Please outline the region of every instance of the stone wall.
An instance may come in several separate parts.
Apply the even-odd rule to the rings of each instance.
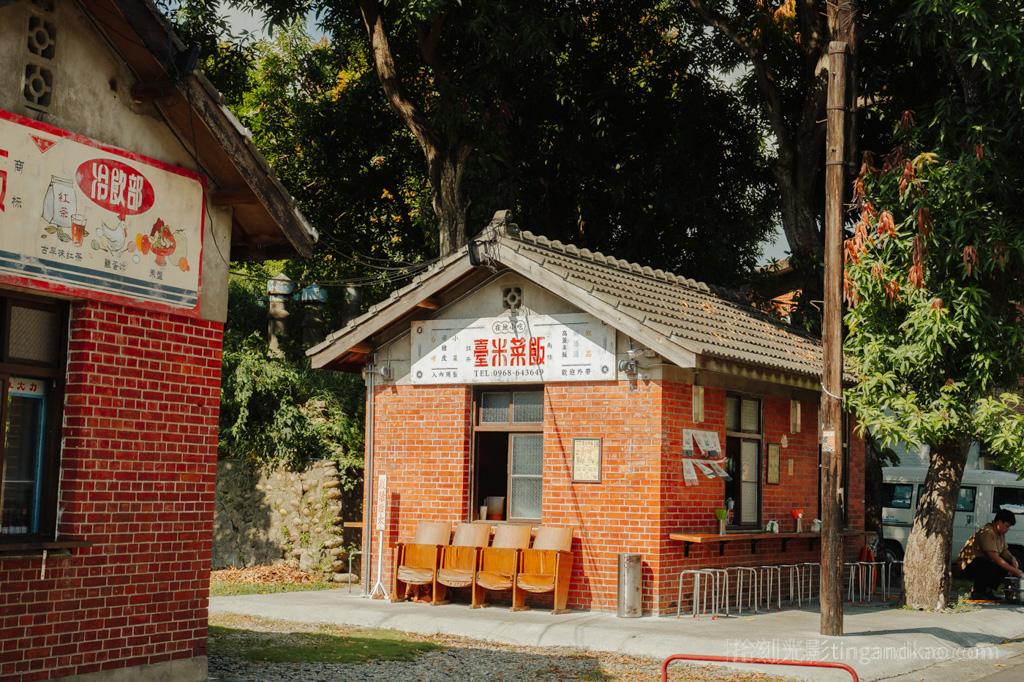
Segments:
[[[213,568],[282,564],[337,582],[349,582],[347,545],[359,537],[345,538],[344,521],[360,504],[360,491],[343,492],[336,463],[329,461],[316,461],[301,472],[282,469],[266,472],[254,472],[239,461],[222,460],[218,461],[212,563]]]

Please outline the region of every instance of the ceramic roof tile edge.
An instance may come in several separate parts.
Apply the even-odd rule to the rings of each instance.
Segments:
[[[328,335],[324,341],[306,350],[306,356],[313,356],[328,348],[335,342],[363,323],[379,315],[391,307],[401,302],[410,293],[422,287],[438,275],[450,264],[463,259],[468,255],[469,245],[466,245],[430,266],[426,271],[415,276],[410,283],[398,289],[392,291],[389,296],[371,307],[363,314],[348,321],[344,326]]]
[[[742,362],[753,362],[769,368],[810,376],[820,375],[821,340],[754,307],[745,296],[732,290],[713,286],[666,271],[663,281],[685,287],[701,296],[712,296],[731,309],[732,314],[743,316],[745,325],[763,325],[772,331],[784,335],[785,339],[794,343],[810,343],[809,352],[796,355],[784,349],[772,348],[776,353],[755,352],[711,346],[679,333],[681,330],[649,322],[648,317],[635,307],[631,313],[631,301],[598,294],[580,287],[573,276],[566,278],[560,274],[565,268],[561,264],[558,268],[560,278],[578,288],[581,294],[587,294],[618,311],[628,315],[637,323],[657,332],[665,339],[692,353],[732,359]],[[532,248],[552,251],[548,246],[552,241],[527,231],[503,230],[500,223],[493,234],[481,234],[479,240],[500,239],[510,248],[509,241],[529,244]],[[585,254],[581,260],[590,260],[632,277],[651,277],[640,265],[600,254],[587,258]],[[746,340],[741,346],[769,348],[766,344],[760,344],[753,340]],[[554,257],[559,259],[570,257],[560,249]],[[538,262],[537,255],[521,254],[533,262]],[[715,334],[724,343],[729,343],[727,339]]]
[[[519,229],[507,211],[499,211],[488,225],[466,245],[444,259],[420,277],[426,282],[440,275],[450,264],[465,258],[475,266],[497,263],[521,274],[524,267],[540,277],[568,283],[605,312],[605,320],[629,335],[640,334],[659,347],[661,354],[681,367],[693,367],[699,354],[742,363],[752,363],[768,369],[806,376],[817,376],[820,372],[821,340],[755,308],[745,298],[730,291],[667,272],[642,267],[568,244],[553,241]],[[712,296],[747,324],[763,327],[762,333],[776,334],[795,345],[806,343],[805,352],[796,353],[796,349],[769,347],[747,340],[744,345],[760,346],[775,353],[708,346],[686,336],[681,329],[659,324],[657,329],[634,317],[621,298],[583,287],[548,269],[543,252],[550,253],[553,259],[567,258],[595,263],[635,278],[641,277],[686,288],[700,298]],[[410,305],[407,296],[415,287],[409,285],[375,306],[315,347],[308,350],[307,355],[313,356],[324,352],[335,342],[351,334],[362,324],[400,304]],[[502,251],[507,251],[511,256],[502,260]],[[376,331],[362,334],[368,338]],[[518,267],[508,261],[519,261]]]
[[[205,101],[196,103],[189,99],[189,106],[211,130],[219,129],[232,136],[246,155],[246,160],[262,171],[278,196],[257,196],[272,218],[277,222],[285,237],[299,255],[310,256],[319,235],[298,208],[296,200],[278,179],[274,170],[254,145],[251,134],[227,108],[224,98],[201,72],[195,70],[187,76],[179,87],[196,92]],[[173,50],[180,53],[185,47],[168,20],[152,0],[109,0],[120,12],[129,26],[135,31],[145,48],[156,59],[164,63],[174,55]],[[223,117],[224,123],[217,120],[213,114]],[[239,167],[243,177],[247,174]],[[198,156],[199,150],[193,150]]]
[[[712,294],[725,301],[740,305],[743,313],[772,327],[811,341],[820,342],[818,338],[782,320],[753,306],[746,295],[739,291],[680,276],[669,271],[653,270],[649,267],[597,253],[583,259],[597,262],[613,267],[622,272],[680,285],[703,294]],[[527,230],[514,235],[505,235],[510,237],[541,246],[552,243],[547,238],[535,235]],[[569,256],[568,245],[564,245],[562,249],[557,250],[562,254]],[[587,249],[577,249],[581,254]]]

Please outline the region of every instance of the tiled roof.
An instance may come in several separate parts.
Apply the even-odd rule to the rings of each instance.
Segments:
[[[494,242],[497,261],[516,269],[515,256],[535,263],[539,269],[564,281],[565,286],[560,293],[578,305],[588,299],[595,299],[635,323],[663,335],[667,341],[696,354],[806,375],[820,375],[822,350],[820,341],[753,307],[742,295],[679,276],[531,234],[506,228],[483,233],[477,242]]]
[[[758,311],[740,294],[689,279],[524,232],[504,220],[500,211],[490,225],[467,245],[389,297],[309,351],[315,366],[327,366],[337,361],[354,368],[352,353],[366,355],[364,343],[417,304],[418,299],[441,287],[446,276],[451,277],[479,269],[476,264],[495,269],[509,268],[649,347],[680,366],[694,367],[697,357],[729,361],[809,377],[821,376],[821,341],[786,324],[780,318]]]

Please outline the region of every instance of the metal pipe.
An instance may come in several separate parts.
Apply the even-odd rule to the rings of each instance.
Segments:
[[[373,501],[374,425],[374,386],[375,368],[373,364],[368,364],[363,371],[367,389],[366,426],[366,439],[365,443],[366,459],[366,464],[364,468],[364,493],[365,497],[364,512],[363,543],[361,580],[362,584],[362,596],[368,596],[367,566],[372,566],[372,531],[374,514]]]

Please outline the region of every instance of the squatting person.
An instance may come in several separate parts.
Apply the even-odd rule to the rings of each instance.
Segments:
[[[972,599],[983,600],[992,600],[996,597],[991,590],[998,588],[1007,574],[1019,578],[1024,576],[1013,554],[1009,552],[1005,535],[1015,523],[1015,513],[1001,508],[995,515],[993,521],[980,528],[967,542],[958,557],[958,563],[963,575],[974,582]]]

